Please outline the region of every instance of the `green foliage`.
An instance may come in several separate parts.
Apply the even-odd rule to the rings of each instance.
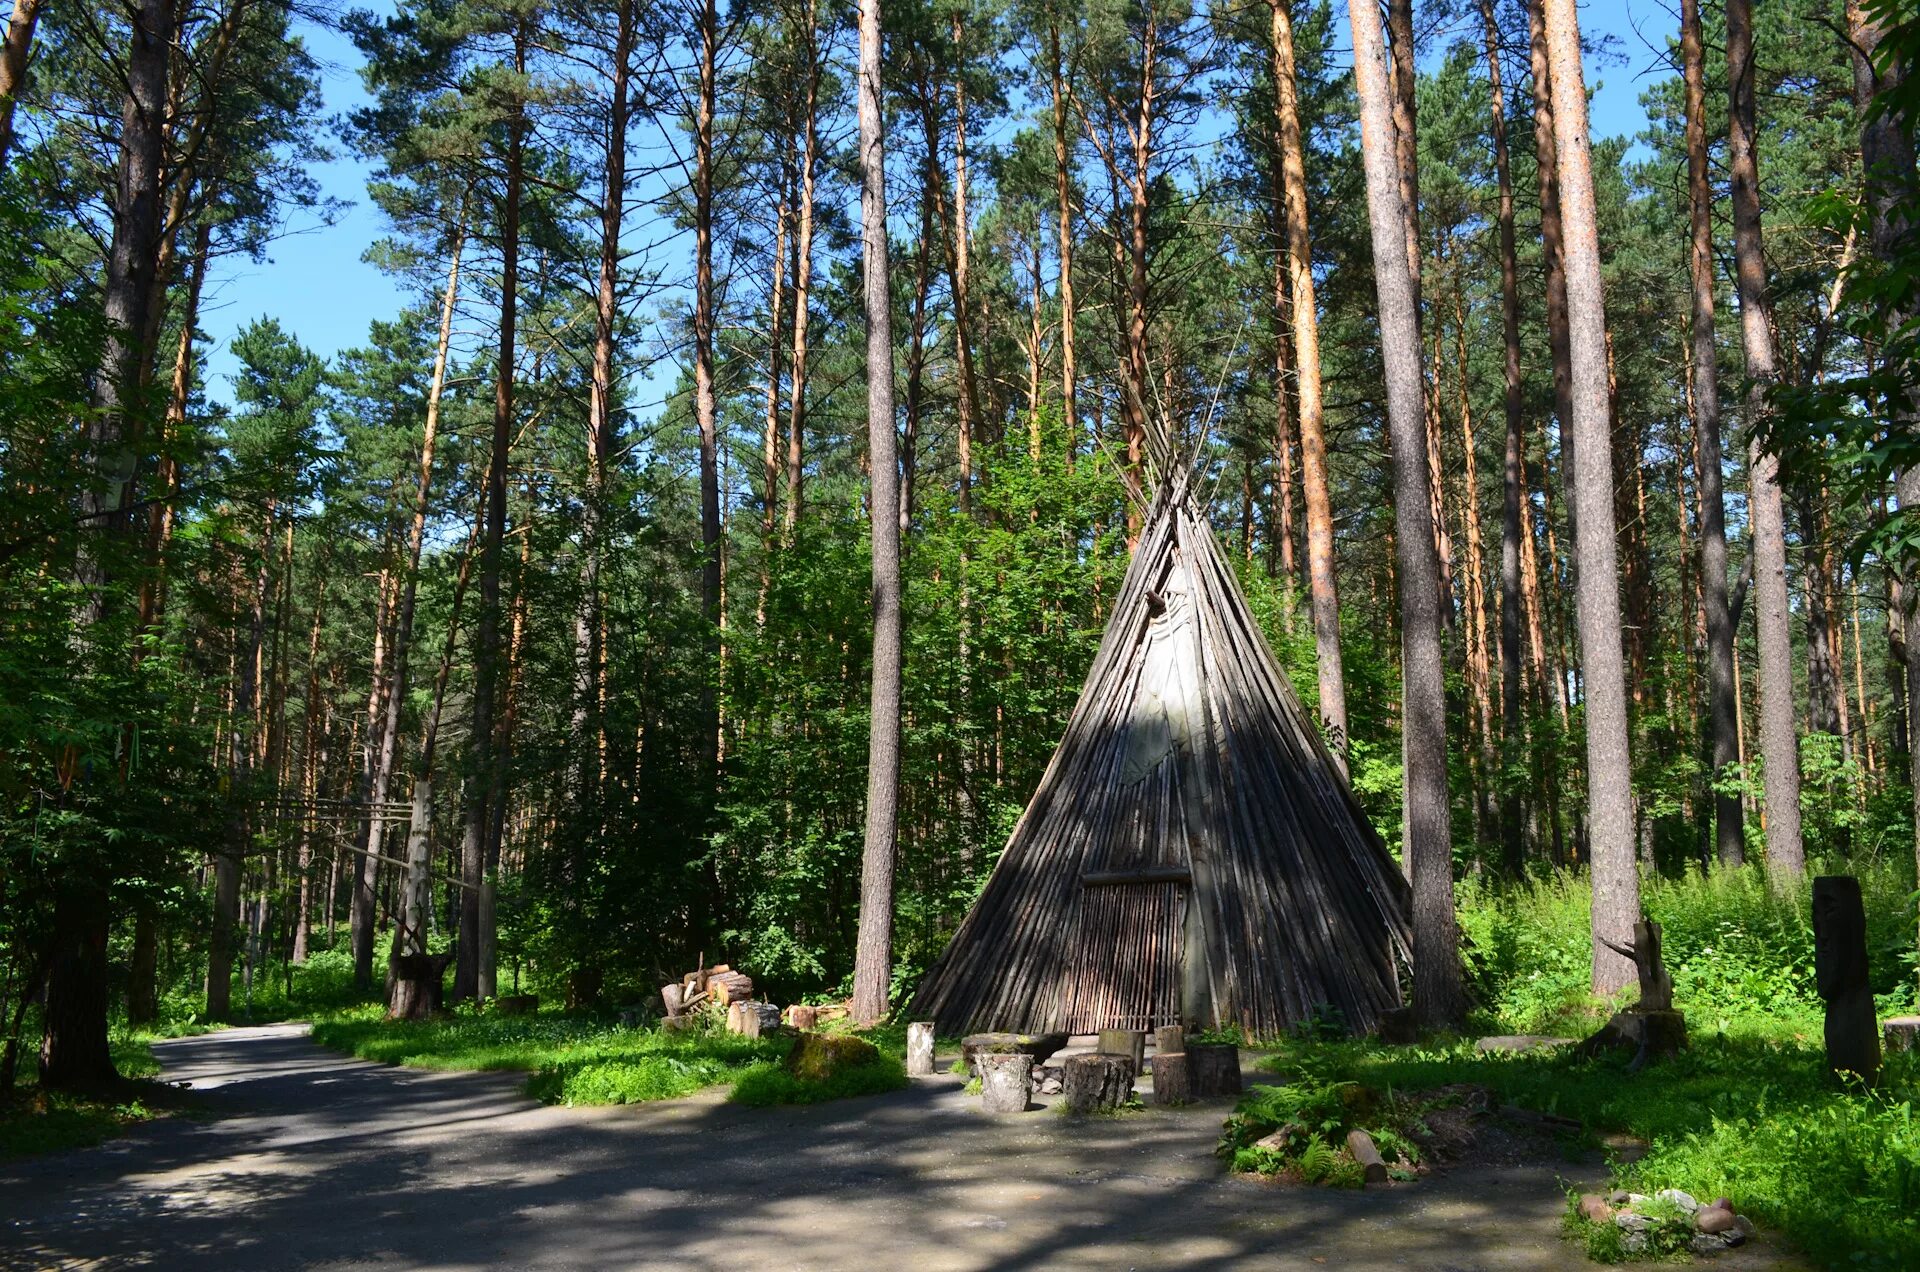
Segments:
[[[1242,1097],[1226,1122],[1216,1151],[1237,1172],[1284,1174],[1306,1183],[1340,1187],[1361,1187],[1365,1172],[1345,1148],[1346,1135],[1353,1130],[1365,1130],[1387,1160],[1399,1159],[1396,1169],[1404,1172],[1419,1162],[1419,1151],[1405,1128],[1420,1112],[1413,1104],[1355,1082],[1323,1079],[1310,1064],[1296,1068],[1285,1085],[1258,1085]],[[1276,1134],[1282,1138],[1278,1147],[1255,1142]]]
[[[752,1106],[783,1104],[811,1104],[829,1100],[881,1093],[905,1087],[909,1082],[902,1061],[891,1055],[876,1052],[859,1063],[843,1065],[820,1077],[802,1076],[783,1064],[762,1063],[751,1067],[739,1075],[729,1097],[730,1101]]]
[[[102,1094],[40,1091],[29,1073],[19,1090],[0,1097],[0,1160],[87,1147],[114,1137],[129,1127],[151,1118],[172,1099],[167,1089],[136,1080],[157,1076],[160,1068],[145,1037],[120,1036],[111,1040],[115,1067],[125,1081],[122,1089]]]

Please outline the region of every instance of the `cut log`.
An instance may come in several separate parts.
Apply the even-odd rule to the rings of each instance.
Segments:
[[[1189,1058],[1189,1077],[1192,1096],[1197,1099],[1240,1094],[1243,1089],[1238,1047],[1232,1044],[1220,1043],[1202,1044],[1188,1041],[1186,1054]]]
[[[1025,1112],[1031,1102],[1033,1057],[1020,1053],[984,1053],[978,1057],[984,1111],[990,1114],[1005,1114]]]
[[[906,1048],[906,1071],[909,1076],[931,1076],[934,1071],[935,1047],[934,1023],[924,1022],[910,1022],[907,1029]]]
[[[809,1031],[815,1028],[817,1021],[817,1010],[814,1006],[795,1004],[788,1008],[785,1015],[786,1023],[793,1028],[803,1031]]]
[[[677,982],[661,986],[660,993],[663,1006],[663,1014],[670,1017],[679,1015],[682,1011],[683,993],[683,986]]]
[[[1181,1025],[1161,1026],[1154,1031],[1156,1051],[1162,1053],[1185,1053],[1185,1030]]]
[[[1388,1169],[1371,1137],[1365,1131],[1356,1129],[1349,1132],[1346,1138],[1346,1146],[1349,1153],[1363,1169],[1365,1183],[1369,1185],[1384,1184],[1389,1180]]]
[[[1096,1051],[1101,1054],[1123,1056],[1130,1059],[1136,1074],[1144,1071],[1144,1064],[1146,1036],[1145,1031],[1119,1029],[1101,1030],[1097,1039]]]
[[[664,1017],[660,1023],[660,1028],[664,1031],[674,1032],[695,1030],[699,1027],[700,1021],[698,1017],[686,1013],[676,1016]]]
[[[776,1030],[780,1023],[780,1014],[772,1004],[751,1000],[743,1000],[730,1003],[728,1009],[728,1028],[730,1032],[754,1039]]]
[[[395,1020],[415,1020],[428,1018],[443,1009],[443,972],[453,955],[404,954],[393,957],[390,962],[392,980],[389,1002],[388,1018]]]
[[[720,969],[713,969],[708,973],[705,989],[712,1001],[723,1006],[733,1002],[752,998],[754,990],[751,978],[741,973]]]
[[[970,1035],[962,1041],[962,1056],[970,1071],[978,1073],[976,1058],[982,1054],[1024,1054],[1031,1057],[1036,1065],[1041,1064],[1068,1043],[1068,1036],[1064,1033],[1033,1035],[1000,1032]]]
[[[1889,1018],[1883,1025],[1884,1050],[1888,1053],[1920,1051],[1920,1015]]]
[[[1067,1057],[1063,1067],[1062,1100],[1068,1114],[1083,1115],[1097,1111],[1117,1109],[1131,1098],[1134,1075],[1131,1058],[1095,1053]]]
[[[1188,1056],[1183,1052],[1162,1052],[1152,1056],[1151,1065],[1153,1103],[1162,1106],[1175,1106],[1187,1104],[1191,1099],[1190,1073]]]

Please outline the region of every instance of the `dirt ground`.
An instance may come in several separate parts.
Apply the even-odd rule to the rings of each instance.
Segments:
[[[951,1076],[923,1080],[895,1094],[801,1109],[753,1110],[726,1104],[717,1095],[625,1108],[545,1108],[520,1095],[520,1074],[434,1074],[347,1060],[310,1043],[299,1025],[229,1031],[156,1045],[168,1078],[202,1091],[207,1116],[166,1118],[101,1147],[0,1167],[0,1267],[790,1269],[910,1272],[974,1269],[1545,1269],[1581,1266],[1584,1259],[1558,1237],[1566,1188],[1602,1181],[1600,1161],[1566,1162],[1549,1145],[1439,1172],[1416,1183],[1362,1192],[1290,1187],[1226,1175],[1212,1152],[1227,1102],[1073,1121],[1047,1110],[992,1120]],[[1727,1272],[1801,1267],[1761,1245],[1714,1259]]]

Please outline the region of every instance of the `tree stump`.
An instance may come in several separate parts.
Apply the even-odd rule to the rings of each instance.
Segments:
[[[789,1007],[786,1013],[786,1021],[791,1027],[804,1032],[815,1028],[817,1021],[817,1007],[796,1004]]]
[[[680,983],[676,982],[661,986],[660,995],[663,1006],[663,1015],[671,1017],[681,1015],[683,1000],[683,990]]]
[[[1885,1053],[1910,1052],[1920,1049],[1920,1015],[1889,1018],[1883,1025],[1883,1045]]]
[[[1185,1028],[1179,1025],[1157,1027],[1155,1031],[1155,1050],[1161,1053],[1185,1053]]]
[[[1131,1098],[1134,1075],[1131,1058],[1095,1053],[1067,1057],[1063,1067],[1062,1100],[1068,1113],[1078,1115],[1119,1108]]]
[[[1025,1113],[1031,1101],[1033,1057],[1023,1053],[983,1053],[976,1058],[982,1086],[983,1109],[990,1114]]]
[[[1826,1001],[1825,1038],[1829,1069],[1836,1075],[1852,1074],[1870,1087],[1876,1081],[1880,1062],[1880,1037],[1870,985],[1863,900],[1857,877],[1843,875],[1818,877],[1813,881],[1812,902],[1817,993]]]
[[[935,1047],[934,1022],[913,1022],[908,1025],[906,1044],[906,1071],[909,1076],[931,1076],[934,1071]]]
[[[1189,1103],[1192,1097],[1188,1056],[1183,1052],[1159,1052],[1151,1058],[1151,1066],[1153,1103],[1160,1106],[1177,1106]]]
[[[443,1009],[442,976],[453,955],[404,954],[395,956],[390,961],[392,979],[389,1001],[388,1018],[394,1020],[415,1020],[428,1018]]]
[[[1407,1005],[1390,1009],[1382,1013],[1378,1021],[1376,1030],[1379,1041],[1388,1045],[1412,1045],[1418,1042],[1418,1032],[1413,1009]]]
[[[1022,1054],[1030,1056],[1036,1065],[1044,1063],[1048,1058],[1067,1044],[1069,1036],[1064,1033],[1029,1035],[1003,1032],[968,1035],[962,1042],[962,1057],[969,1071],[978,1073],[977,1058],[983,1054]]]
[[[752,1000],[729,1003],[727,1022],[729,1031],[749,1038],[758,1038],[778,1027],[780,1020],[779,1012],[770,1004]]]
[[[1191,1095],[1196,1099],[1241,1093],[1243,1086],[1237,1045],[1228,1043],[1187,1043]]]
[[[1136,1074],[1144,1071],[1145,1042],[1146,1038],[1144,1031],[1117,1029],[1099,1031],[1096,1050],[1099,1054],[1129,1057]]]

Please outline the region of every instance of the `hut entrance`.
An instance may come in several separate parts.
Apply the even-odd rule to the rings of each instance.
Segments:
[[[1149,1029],[1181,1022],[1182,936],[1188,890],[1183,871],[1139,871],[1127,878],[1084,877],[1080,919],[1067,976],[1066,1030],[1073,1033],[1094,1033],[1104,1029]]]

